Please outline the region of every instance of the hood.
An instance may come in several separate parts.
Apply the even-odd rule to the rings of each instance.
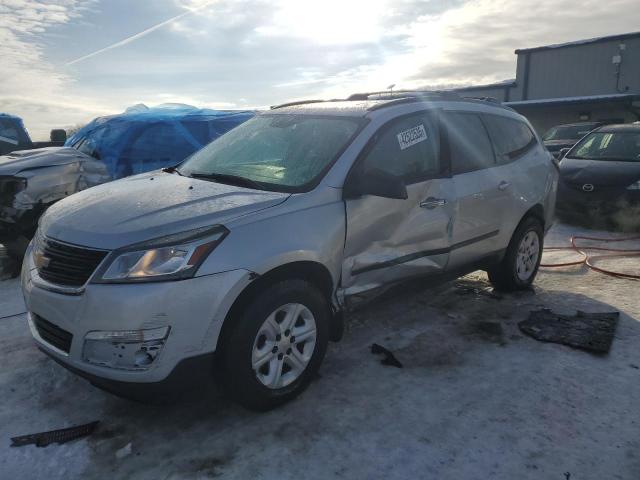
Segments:
[[[560,173],[562,180],[568,183],[581,184],[589,183],[598,186],[616,186],[625,187],[639,180],[640,178],[640,162],[610,161],[584,160],[565,158],[560,162]]]
[[[94,160],[93,158],[70,147],[49,147],[43,148],[17,151],[6,155],[0,156],[0,176],[11,176],[30,169],[68,164],[87,159]]]
[[[567,148],[571,147],[577,143],[577,140],[563,139],[558,140],[554,140],[544,141],[544,145],[547,149],[551,151],[555,151],[559,150],[563,148]]]
[[[123,179],[89,189],[73,195],[55,204],[47,210],[41,221],[41,231],[47,236],[69,243],[110,250],[152,239],[201,227],[222,224],[238,217],[280,204],[288,198],[291,194],[256,190],[184,177],[177,174],[164,173],[156,171]]]

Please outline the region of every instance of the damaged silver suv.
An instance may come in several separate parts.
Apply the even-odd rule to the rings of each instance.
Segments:
[[[203,148],[177,167],[131,177],[83,191],[52,206],[42,218],[23,265],[22,282],[32,334],[41,349],[63,365],[104,388],[123,393],[129,388],[147,389],[198,373],[216,374],[228,392],[238,403],[262,411],[287,401],[304,390],[320,366],[329,340],[338,340],[342,330],[342,312],[364,294],[412,277],[432,276],[451,277],[484,268],[495,286],[506,290],[527,288],[533,281],[540,261],[544,234],[553,216],[558,173],[551,157],[525,118],[495,102],[460,98],[454,94],[406,94],[386,99],[296,103],[277,107],[250,120]]]

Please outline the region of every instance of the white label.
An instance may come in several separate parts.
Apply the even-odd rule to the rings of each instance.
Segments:
[[[425,128],[423,124],[417,126],[399,133],[397,135],[398,142],[401,150],[403,150],[416,144],[427,140],[427,136]]]

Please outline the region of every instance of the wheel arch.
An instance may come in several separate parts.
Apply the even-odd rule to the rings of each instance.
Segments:
[[[233,320],[248,303],[263,289],[279,281],[291,279],[300,279],[308,281],[317,287],[325,297],[332,311],[330,330],[330,340],[337,341],[342,337],[342,317],[339,312],[333,311],[332,298],[335,287],[333,279],[330,272],[325,265],[318,262],[305,260],[287,263],[274,268],[261,275],[255,274],[254,280],[249,283],[236,298],[226,315],[218,339],[218,343],[227,336],[233,325]]]

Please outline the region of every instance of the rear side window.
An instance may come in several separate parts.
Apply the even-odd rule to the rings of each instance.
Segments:
[[[390,174],[403,178],[406,183],[414,183],[427,178],[436,176],[440,174],[440,156],[439,133],[437,119],[433,114],[419,114],[397,119],[386,125],[378,134],[373,147],[369,150],[362,164],[362,170],[381,170]]]
[[[495,148],[497,158],[499,163],[508,163],[524,153],[536,143],[535,137],[528,125],[521,121],[505,117],[494,115],[485,115],[483,116]]]
[[[457,174],[475,171],[495,166],[494,152],[485,127],[478,115],[471,113],[448,112],[443,115],[443,122],[446,126],[450,152],[452,173]]]

